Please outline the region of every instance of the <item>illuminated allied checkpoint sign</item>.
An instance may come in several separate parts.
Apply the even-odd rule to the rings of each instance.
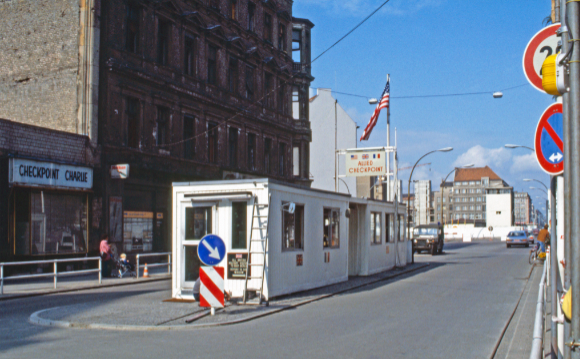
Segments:
[[[352,152],[346,154],[346,176],[354,177],[363,176],[375,176],[384,175],[386,171],[386,160],[385,151],[370,151],[368,152]]]

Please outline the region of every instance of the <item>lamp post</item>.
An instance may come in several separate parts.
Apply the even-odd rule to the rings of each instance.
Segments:
[[[529,182],[534,181],[540,183],[546,190],[547,192],[548,188],[543,182],[542,182],[538,180],[534,179],[523,179],[524,182]]]
[[[521,148],[525,148],[531,150],[532,152],[536,152],[535,151],[533,148],[526,146],[522,145],[506,144],[504,147],[511,149]]]
[[[417,165],[421,160],[422,159],[428,155],[435,152],[448,152],[453,150],[452,146],[440,149],[431,151],[425,154],[421,157],[417,161],[414,165],[411,171],[408,182],[407,208],[407,237],[409,240],[411,239],[410,234],[410,217],[409,213],[410,207],[410,185],[412,177],[414,170]],[[417,200],[416,198],[415,201]]]
[[[469,164],[460,167],[456,167],[451,171],[450,171],[446,177],[442,180],[440,188],[441,194],[441,201],[440,199],[441,205],[441,215],[442,213],[441,219],[443,220],[444,215],[443,204],[443,186],[448,177],[459,168],[469,168],[474,166],[474,164]],[[447,204],[450,205],[450,204],[451,203]]]

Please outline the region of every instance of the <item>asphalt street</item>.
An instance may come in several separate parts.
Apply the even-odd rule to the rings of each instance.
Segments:
[[[248,322],[227,326],[176,331],[125,331],[46,327],[29,323],[31,313],[44,309],[82,304],[92,311],[102,308],[103,314],[118,302],[126,303],[133,296],[154,291],[168,291],[171,282],[166,281],[10,300],[0,302],[0,358],[168,358],[179,357],[202,358],[489,358],[519,299],[535,301],[537,292],[528,280],[531,268],[527,259],[529,251],[524,248],[507,248],[502,243],[480,242],[476,243],[449,243],[442,256],[416,255],[416,261],[431,263],[425,269]],[[501,358],[523,358],[532,332],[526,311],[521,311],[514,316],[500,347]]]

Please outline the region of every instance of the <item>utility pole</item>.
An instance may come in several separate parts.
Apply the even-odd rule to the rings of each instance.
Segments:
[[[386,201],[392,201],[392,194],[390,172],[390,162],[391,152],[387,151],[386,166],[387,189],[387,193],[382,195]],[[390,88],[389,90],[389,104],[387,107],[387,147],[390,147]],[[390,74],[387,74],[387,84],[390,80]],[[382,98],[378,100],[382,102]]]
[[[575,1],[571,1],[566,4],[566,13],[565,17],[568,23],[568,30],[573,51],[570,57],[569,65],[570,73],[570,93],[569,97],[570,115],[570,149],[571,154],[569,171],[570,179],[570,209],[569,214],[571,219],[576,219],[570,221],[571,237],[575,239],[571,244],[572,253],[571,260],[568,264],[571,268],[572,304],[571,339],[568,343],[573,346],[572,355],[572,359],[580,359],[580,348],[575,347],[580,344],[580,245],[579,241],[580,235],[580,221],[577,220],[580,214],[580,130],[579,122],[580,116],[580,48],[574,48],[577,42],[579,42],[580,28],[579,18],[580,14],[580,4]]]

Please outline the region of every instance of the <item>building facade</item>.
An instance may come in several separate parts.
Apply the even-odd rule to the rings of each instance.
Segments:
[[[432,223],[437,223],[446,224],[451,222],[451,218],[453,218],[453,211],[451,203],[453,203],[453,182],[444,182],[440,187],[439,191],[433,191],[433,207],[432,205],[433,218]]]
[[[527,225],[535,222],[532,215],[533,211],[533,207],[532,203],[531,198],[528,193],[524,192],[514,192],[514,211],[515,225]]]
[[[431,204],[432,200],[431,181],[429,180],[420,180],[414,181],[415,211],[415,215],[413,221],[415,225],[420,225],[427,224],[431,223]]]

